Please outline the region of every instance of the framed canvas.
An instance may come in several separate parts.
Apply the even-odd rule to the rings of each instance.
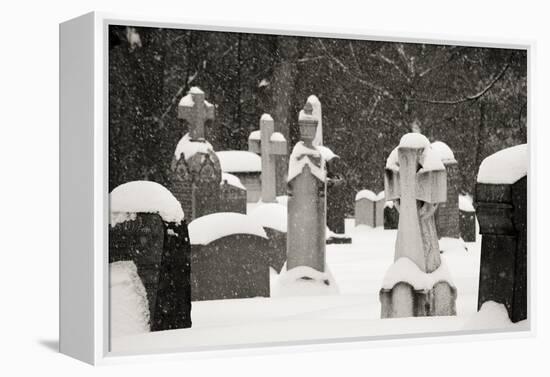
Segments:
[[[201,26],[183,21],[91,13],[60,24],[60,352],[93,364],[148,358],[196,356],[346,346],[462,337],[521,336],[533,334],[531,252],[529,245],[529,92],[531,43],[369,34],[354,30],[326,30],[222,24]]]

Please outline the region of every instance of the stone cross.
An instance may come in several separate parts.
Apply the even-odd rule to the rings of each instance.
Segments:
[[[269,114],[263,114],[260,120],[260,139],[253,138],[249,138],[249,151],[261,154],[262,169],[261,172],[261,198],[262,202],[276,202],[276,157],[287,155],[287,143],[282,134],[274,132],[274,122],[272,118]]]
[[[191,140],[205,140],[205,122],[208,120],[213,120],[215,111],[214,105],[205,100],[205,94],[199,87],[193,87],[189,90],[188,94],[181,99],[178,106],[178,118],[185,120],[189,123],[189,135]]]
[[[287,250],[287,270],[301,266],[306,266],[321,272],[325,272],[326,212],[326,173],[320,152],[312,145],[318,121],[312,116],[312,105],[307,103],[300,115],[299,121],[301,140],[294,148],[290,158],[288,183]]]
[[[386,200],[393,200],[399,208],[399,220],[397,237],[395,249],[395,261],[402,257],[407,257],[417,265],[422,272],[430,273],[437,269],[441,263],[439,245],[433,216],[438,204],[446,201],[446,171],[439,159],[440,168],[434,169],[428,163],[424,149],[429,147],[429,143],[424,147],[413,145],[400,145],[397,150],[397,160],[395,165],[387,167],[385,171],[385,188]]]

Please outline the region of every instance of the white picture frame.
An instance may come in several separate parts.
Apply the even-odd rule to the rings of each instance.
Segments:
[[[60,352],[91,364],[109,364],[139,360],[196,358],[242,354],[257,354],[273,352],[292,352],[299,350],[339,349],[353,347],[370,347],[384,344],[473,340],[484,338],[515,338],[535,335],[534,287],[533,250],[529,241],[528,266],[529,321],[527,330],[500,332],[481,331],[477,332],[430,334],[419,336],[365,337],[320,341],[305,341],[274,345],[269,343],[243,347],[239,346],[202,349],[170,349],[169,354],[120,355],[109,352],[108,267],[108,105],[108,77],[107,28],[111,24],[234,32],[249,32],[288,35],[311,36],[409,42],[446,43],[474,46],[527,49],[528,58],[528,106],[531,113],[531,76],[534,45],[533,41],[488,40],[484,39],[468,40],[448,36],[399,34],[386,35],[381,33],[345,29],[323,30],[318,28],[294,26],[223,23],[206,25],[191,23],[184,20],[154,17],[150,18],[93,12],[60,24],[60,334]],[[528,132],[532,133],[531,116],[528,120]],[[533,198],[529,187],[529,201]]]

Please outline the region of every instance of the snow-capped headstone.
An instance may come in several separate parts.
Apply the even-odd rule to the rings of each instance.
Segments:
[[[344,236],[345,230],[345,221],[349,199],[346,188],[346,180],[342,173],[345,171],[343,162],[339,156],[335,154],[326,146],[317,146],[316,148],[320,151],[325,163],[327,174],[326,212],[327,214],[327,227],[336,235],[327,239],[327,243],[351,243],[351,238]]]
[[[476,238],[476,220],[475,211],[474,207],[472,203],[472,199],[470,195],[459,195],[459,219],[460,237],[466,242],[475,242]]]
[[[356,194],[355,201],[355,225],[366,225],[374,228],[374,227],[384,226],[384,208],[385,200],[384,191],[377,194],[369,190],[361,190]]]
[[[482,239],[478,302],[478,309],[488,300],[504,304],[513,323],[528,318],[527,307],[528,294],[527,289],[527,163],[526,144],[506,149],[486,158],[481,164],[478,175],[475,196],[475,207]]]
[[[219,210],[221,172],[220,163],[211,145],[205,138],[205,121],[214,119],[214,106],[206,101],[204,92],[197,87],[192,87],[187,94],[180,101],[178,107],[178,117],[187,121],[189,132],[178,142],[171,165],[172,176],[171,190],[180,202],[189,219],[193,219]]]
[[[259,139],[258,136],[258,131],[254,131],[249,138],[249,151],[260,154],[261,158],[261,200],[265,203],[276,202],[276,188],[278,180],[284,179],[284,177],[277,177],[276,163],[278,156],[287,156],[287,142],[283,135],[274,131],[274,122],[272,118],[269,114],[263,114],[260,121]]]
[[[312,114],[312,106],[308,102],[300,113],[299,122],[301,140],[294,147],[290,158],[288,184],[288,208],[287,260],[286,269],[289,271],[297,267],[309,267],[320,272],[325,272],[326,210],[325,206],[326,184],[326,172],[322,156],[318,149],[314,147],[312,143],[316,131],[317,121]],[[307,280],[307,275],[302,278]]]
[[[150,327],[152,331],[191,326],[190,307],[190,277],[189,264],[184,260],[190,256],[189,244],[183,212],[179,202],[167,189],[157,183],[144,181],[134,181],[119,186],[112,191],[110,195],[111,225],[109,229],[109,262],[131,261],[136,265],[138,274],[145,288],[150,314]],[[178,257],[173,260],[174,252]],[[178,299],[171,299],[174,295]]]
[[[440,239],[444,237],[453,238],[460,238],[459,213],[459,205],[458,201],[460,186],[460,179],[458,165],[453,153],[448,145],[440,141],[437,141],[431,144],[432,149],[439,155],[445,167],[447,174],[447,198],[446,202],[439,205],[436,211],[435,216],[437,232]]]
[[[263,227],[269,240],[269,250],[267,250],[267,255],[269,266],[279,273],[286,260],[287,230],[287,206],[279,203],[265,203],[258,206],[250,212],[250,216],[254,222]]]
[[[222,181],[220,184],[220,195],[219,212],[234,212],[246,214],[247,200],[247,192],[245,187],[243,186],[238,177],[227,173],[222,173]]]
[[[182,119],[188,122],[190,139],[196,141],[201,140],[205,140],[205,121],[214,119],[215,107],[205,100],[205,94],[199,87],[192,87],[187,94],[180,101],[178,107],[178,118]]]
[[[385,202],[383,210],[383,223],[384,229],[397,229],[399,220],[399,214],[396,203],[390,200]]]
[[[196,219],[189,224],[189,231],[192,248],[191,268],[192,294],[192,301],[258,297],[270,297],[269,251],[270,252],[269,242],[264,228],[246,214],[219,212]]]
[[[255,153],[250,151],[236,150],[226,150],[222,151],[217,151],[216,154],[219,160],[222,172],[225,174],[230,174],[236,177],[246,189],[248,203],[257,203],[261,198],[261,178],[262,166],[261,157]],[[257,135],[259,141],[259,131]]]
[[[385,171],[385,198],[398,204],[400,214],[395,249],[394,264],[388,270],[385,281],[390,280],[393,284],[384,284],[380,292],[382,318],[391,317],[442,315],[456,315],[456,290],[447,274],[439,272],[441,267],[441,259],[434,217],[434,213],[439,203],[445,202],[447,192],[445,167],[439,156],[431,147],[427,138],[419,133],[410,133],[403,136],[398,147],[389,156]],[[433,283],[428,287],[419,288],[415,283],[418,275]],[[433,273],[439,278],[434,280]],[[390,274],[393,279],[387,279]]]

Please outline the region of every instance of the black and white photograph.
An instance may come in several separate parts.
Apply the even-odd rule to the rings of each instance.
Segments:
[[[110,351],[125,354],[212,347],[291,344],[405,336],[524,330],[529,328],[528,255],[528,50],[489,46],[288,35],[148,27],[129,24],[108,25],[108,43],[109,339]]]

